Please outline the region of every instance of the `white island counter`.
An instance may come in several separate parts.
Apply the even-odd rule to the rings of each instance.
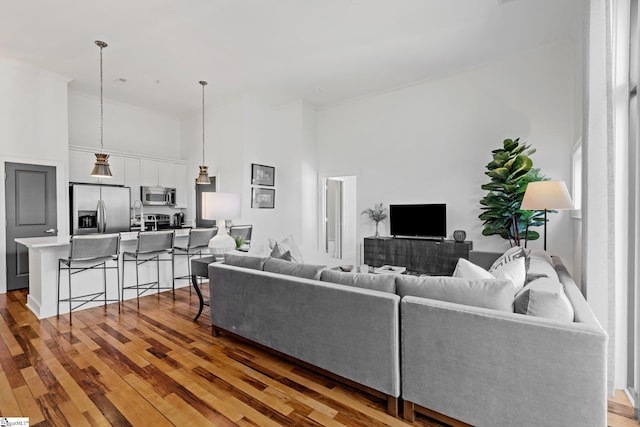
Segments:
[[[29,291],[27,299],[27,307],[40,319],[57,315],[57,289],[58,260],[69,256],[70,236],[50,236],[52,237],[16,238],[16,242],[27,247],[29,251]],[[83,294],[100,291],[102,287],[103,280],[101,271],[88,271],[72,276],[74,293]],[[135,251],[137,240],[137,232],[123,232],[121,236],[120,251]],[[107,270],[107,298],[116,299],[118,290],[118,280],[115,270]],[[156,275],[155,270],[156,262],[140,265],[140,283],[155,280]],[[171,285],[171,262],[160,262],[160,280],[162,288]],[[178,255],[175,259],[175,276],[187,276],[187,257]],[[126,285],[135,284],[135,263],[127,261],[125,280]],[[175,245],[180,246],[186,246],[189,230],[185,229],[175,230]],[[65,270],[61,273],[61,298],[65,299],[68,295],[68,276]],[[136,290],[127,290],[122,299],[131,299],[136,297]],[[104,303],[99,300],[82,306],[82,308],[89,308],[102,305]],[[189,281],[185,280],[176,280],[175,284],[176,288],[189,285]],[[60,304],[60,314],[69,312],[68,303]],[[122,257],[120,257],[120,280],[122,280]],[[156,290],[145,293],[150,296]]]

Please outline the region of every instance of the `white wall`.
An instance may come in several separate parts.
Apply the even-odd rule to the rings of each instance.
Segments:
[[[67,87],[68,79],[51,73],[24,65],[7,58],[1,58],[0,63],[0,145],[0,174],[4,177],[4,162],[12,162],[51,165],[57,167],[57,184],[58,202],[57,211],[58,229],[60,234],[68,234],[68,198],[66,189],[68,180],[67,157],[68,130],[67,123]],[[0,271],[6,271],[5,197],[3,191],[0,200],[0,238]],[[0,293],[6,292],[6,274],[1,274],[0,279]]]
[[[570,42],[551,45],[434,80],[355,100],[321,110],[318,114],[318,168],[320,175],[339,170],[361,170],[358,180],[358,212],[381,201],[386,205],[397,203],[448,203],[448,234],[457,229],[464,229],[477,250],[504,250],[509,244],[499,237],[481,237],[480,198],[486,193],[479,187],[489,179],[484,175],[485,166],[491,159],[491,150],[500,147],[503,139],[520,137],[538,150],[533,156],[534,165],[549,177],[570,182],[571,147],[574,141],[575,76],[574,47]],[[560,255],[570,270],[572,265],[572,235],[568,212],[552,215],[548,228],[548,247],[552,253]],[[359,239],[374,233],[374,226],[362,216],[358,232]],[[530,243],[529,247],[542,248],[542,240]],[[383,224],[380,233],[388,233],[388,224]]]
[[[105,152],[121,152],[146,156],[152,156],[176,159],[183,159],[180,144],[180,119],[137,107],[118,103],[104,98],[104,114],[103,139]],[[70,91],[68,99],[69,131],[69,145],[100,148],[100,98]]]
[[[210,174],[217,175],[220,191],[241,193],[242,217],[234,220],[236,224],[246,223],[254,226],[252,241],[257,244],[265,243],[268,237],[283,238],[291,233],[300,245],[313,244],[317,241],[315,224],[317,192],[315,188],[315,144],[314,111],[302,103],[294,103],[274,110],[249,96],[240,96],[223,105],[212,108],[205,108],[205,163],[210,169]],[[275,167],[275,209],[251,209],[251,166],[252,162]],[[183,118],[181,122],[182,155],[187,157],[195,179],[198,165],[202,163],[202,121],[200,112]],[[196,206],[193,199],[190,206]]]

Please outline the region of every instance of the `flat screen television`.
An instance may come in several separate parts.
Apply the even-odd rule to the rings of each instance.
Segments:
[[[446,204],[406,204],[404,205],[390,205],[390,234],[394,236],[417,237],[425,238],[442,239],[446,238]]]

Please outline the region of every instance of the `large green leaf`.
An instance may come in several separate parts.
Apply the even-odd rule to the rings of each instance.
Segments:
[[[539,173],[539,169],[534,169],[530,155],[537,151],[529,145],[521,142],[517,139],[504,139],[503,147],[491,151],[493,160],[487,164],[485,174],[490,178],[489,182],[481,185],[482,189],[488,192],[480,201],[481,211],[479,218],[483,223],[483,235],[500,235],[503,239],[514,240],[514,233],[534,241],[540,234],[530,229],[544,224],[544,219],[540,211],[523,211],[519,209],[528,183],[548,179]],[[527,224],[529,228],[527,233]]]
[[[504,181],[505,180],[506,180],[509,175],[509,169],[500,167],[502,168],[497,168],[490,171],[486,174],[488,175],[492,178]]]

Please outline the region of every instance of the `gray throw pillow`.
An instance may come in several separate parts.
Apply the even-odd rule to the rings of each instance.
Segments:
[[[270,255],[271,258],[284,259],[282,260],[292,261],[291,251],[289,250],[284,250],[281,246],[280,244],[276,243]]]
[[[326,266],[320,265],[302,264],[300,263],[273,258],[269,258],[265,261],[263,270],[265,271],[282,274],[304,278],[319,280],[322,270],[326,268]]]
[[[574,311],[571,303],[564,292],[562,284],[557,280],[546,277],[542,277],[533,281],[523,288],[516,296],[514,302],[514,311],[517,313],[569,322],[574,322]]]
[[[339,271],[328,269],[324,269],[321,274],[320,280],[327,282],[379,291],[391,293],[395,294],[396,290],[395,280],[395,276],[390,274],[379,274],[357,273],[352,273]]]
[[[401,298],[407,296],[414,296],[485,308],[509,312],[513,311],[513,299],[514,289],[511,281],[496,279],[466,279],[451,277],[439,276],[417,277],[402,275],[396,278],[397,293]]]
[[[252,269],[258,270],[262,270],[266,259],[268,258],[263,257],[257,257],[249,255],[240,255],[229,253],[225,253],[225,264]]]

